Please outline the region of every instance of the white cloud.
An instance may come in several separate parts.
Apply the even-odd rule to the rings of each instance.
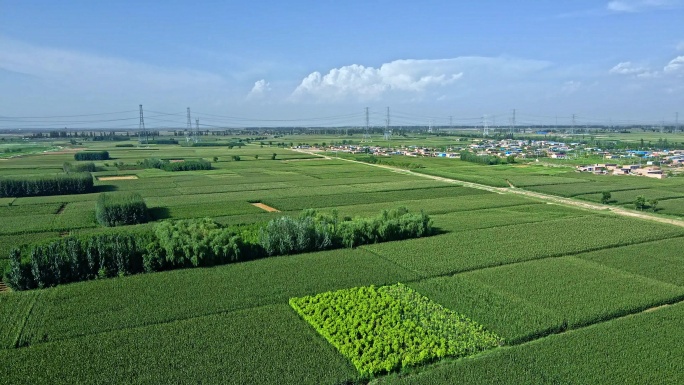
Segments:
[[[369,99],[375,98],[387,91],[393,90],[415,92],[420,92],[430,87],[451,84],[462,76],[462,72],[452,72],[447,69],[441,68],[437,61],[421,60],[400,60],[384,64],[379,68],[367,67],[355,64],[332,69],[325,76],[318,72],[314,72],[304,78],[293,94],[295,96],[309,94],[335,99],[343,98],[347,96],[357,96]]]
[[[563,84],[562,91],[566,93],[573,93],[577,91],[582,87],[582,83],[578,81],[570,80],[572,81],[567,81]]]
[[[674,59],[673,59],[664,67],[663,71],[666,73],[675,73],[684,72],[684,56],[679,56]]]
[[[628,75],[633,75],[639,78],[647,78],[656,77],[660,74],[656,71],[652,71],[646,67],[641,67],[633,65],[634,64],[628,61],[619,63],[609,70],[609,74]]]
[[[548,66],[547,62],[502,58],[472,57],[460,57],[449,59],[423,60],[408,59],[392,61],[377,68],[354,64],[331,69],[325,76],[317,71],[306,76],[292,94],[292,98],[297,99],[310,96],[318,100],[341,100],[349,98],[368,100],[377,99],[384,95],[401,93],[405,94],[420,95],[442,87],[451,85],[462,79],[489,76],[500,77],[515,76],[523,72],[539,70]]]
[[[679,5],[680,1],[676,0],[615,0],[610,2],[605,6],[609,11],[618,12],[628,12],[630,13],[643,11],[651,9],[670,9],[675,8]]]
[[[0,69],[21,73],[49,82],[63,84],[72,89],[108,91],[116,90],[121,91],[151,89],[158,91],[215,85],[220,85],[224,80],[220,76],[210,73],[187,69],[163,67],[111,57],[59,49],[40,47],[9,39],[0,37]]]
[[[247,99],[254,99],[263,98],[267,93],[271,91],[270,83],[264,79],[256,81],[253,87],[247,96]]]

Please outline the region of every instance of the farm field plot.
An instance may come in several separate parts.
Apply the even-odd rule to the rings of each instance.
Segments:
[[[319,338],[309,326],[302,322],[287,304],[278,304],[139,328],[92,335],[19,349],[0,350],[3,380],[9,383],[52,383],[57,379],[73,383],[173,383],[272,384],[331,384],[357,379],[356,370],[325,341]]]
[[[56,203],[49,203],[29,205],[0,206],[0,218],[17,217],[35,215],[56,214],[62,205],[63,203]]]
[[[450,274],[476,269],[529,260],[560,256],[570,254],[684,235],[684,230],[670,226],[629,219],[622,217],[596,215],[596,216],[565,219],[452,233],[425,238],[365,246],[362,247],[400,265],[427,276]],[[639,232],[635,234],[632,230],[638,222]],[[534,234],[536,241],[530,240],[530,234]]]
[[[5,207],[11,204],[16,198],[12,198],[10,197],[8,198],[0,198],[0,207]]]
[[[95,202],[100,194],[98,193],[91,193],[89,194],[59,195],[52,196],[30,197],[23,197],[15,199],[12,205],[17,205],[18,206],[53,203],[87,202],[85,201]]]
[[[2,219],[3,225],[0,229],[0,235],[22,234],[44,232],[52,232],[56,230],[53,224],[56,218],[56,214],[38,214],[40,215],[24,216],[10,216]]]
[[[451,232],[464,231],[494,227],[546,221],[570,217],[587,216],[595,215],[597,214],[587,211],[562,206],[539,203],[497,208],[485,209],[436,215],[432,217],[436,226],[441,230]]]
[[[401,190],[370,192],[360,192],[353,194],[337,194],[304,196],[284,198],[271,198],[263,199],[264,203],[281,210],[299,210],[309,208],[318,208],[359,204],[377,203],[384,202],[390,203],[395,201],[465,196],[472,195],[485,195],[490,193],[482,190],[478,190],[464,187],[447,186],[432,188],[418,188],[407,190]]]
[[[265,259],[211,268],[180,270],[168,272],[133,276],[120,279],[102,280],[66,285],[40,291],[42,295],[27,320],[19,320],[26,323],[21,337],[13,336],[24,345],[73,338],[80,335],[128,328],[277,303],[286,303],[290,297],[314,294],[329,290],[374,284],[379,285],[413,280],[418,277],[413,273],[358,249],[352,250],[338,250]],[[0,335],[5,335],[4,328],[16,329],[16,325],[2,324]],[[0,315],[8,310],[0,309]]]
[[[658,203],[658,211],[666,214],[680,216],[684,216],[684,198],[678,198],[676,199],[671,199],[663,200]]]
[[[41,292],[36,291],[30,292],[12,293],[12,295],[0,295],[0,328],[0,350],[14,348],[17,342],[16,338],[19,336],[24,325],[25,320],[29,315],[37,299],[41,294]]]
[[[23,211],[28,213],[24,215],[10,215],[3,218],[3,225],[0,229],[0,235],[20,234],[44,232],[66,231],[73,229],[92,227],[96,227],[95,216],[95,202],[71,202],[73,203],[53,204],[46,205],[42,204],[20,206],[11,206],[11,211],[15,211],[15,207],[17,213]],[[34,206],[39,214],[33,215],[29,214]],[[49,212],[54,211],[53,213],[48,213],[40,214],[40,212]]]
[[[358,216],[373,215],[389,207],[394,207],[403,206],[412,211],[418,211],[422,210],[429,214],[442,214],[454,212],[462,212],[492,208],[534,204],[539,202],[521,196],[513,195],[509,195],[491,194],[487,193],[482,195],[472,195],[442,198],[403,200],[398,200],[391,202],[384,202],[368,204],[361,204],[341,206],[336,206],[320,209],[323,211],[328,211],[334,207],[342,215]]]
[[[649,188],[651,189],[639,189],[611,192],[611,203],[620,204],[632,204],[638,196],[643,195],[648,200],[653,199],[664,200],[673,198],[684,197],[684,192],[677,192],[660,189]],[[595,202],[601,202],[602,194],[584,194],[575,196],[576,198],[583,199]],[[665,213],[668,213],[666,209],[660,210]],[[659,208],[661,202],[658,202]]]
[[[256,214],[261,213],[261,210],[255,207],[247,201],[219,201],[212,203],[191,204],[191,203],[174,205],[166,207],[160,207],[162,214],[157,218],[160,219],[168,218],[181,219],[206,217],[239,215]]]
[[[653,188],[660,189],[660,184],[648,178],[628,176],[603,176],[603,179],[595,180],[587,179],[588,182],[584,183],[556,185],[540,185],[527,187],[529,190],[567,197],[590,194],[599,194],[606,190],[613,194],[618,191]],[[578,177],[578,181],[586,180]]]
[[[300,187],[265,190],[252,190],[244,189],[239,191],[207,194],[190,194],[178,196],[172,196],[164,195],[150,197],[145,201],[154,206],[172,206],[176,204],[205,203],[214,203],[224,201],[255,201],[260,200],[266,203],[270,202],[270,206],[276,207],[282,210],[295,210],[310,208],[331,206],[329,200],[338,205],[358,203],[387,202],[400,199],[404,200],[450,196],[487,193],[479,190],[457,187],[441,184],[441,187],[433,188],[428,185],[424,188],[420,185],[414,185],[409,188],[401,190],[394,189],[385,191],[379,186],[380,191],[360,192],[351,185],[335,186],[328,186]],[[315,205],[317,200],[321,202]]]
[[[447,308],[462,314],[466,314],[503,338],[506,345],[515,344],[560,331],[564,320],[562,315],[528,301],[524,299],[470,278],[465,273],[454,276],[438,277],[411,282],[408,285],[429,298]]]
[[[610,250],[601,250],[587,253],[577,254],[576,257],[598,263],[607,266],[660,281],[684,287],[684,256],[682,252],[684,248],[684,238],[679,237],[640,244],[621,247]]]
[[[625,272],[573,257],[564,257],[532,261],[470,272],[463,274],[466,279],[472,279],[505,293],[524,300],[562,316],[568,327],[573,328],[640,311],[666,303],[671,303],[684,299],[684,288]],[[524,314],[518,316],[525,318]]]
[[[392,376],[380,380],[376,384],[393,384],[430,385],[453,384],[455,378],[465,384],[603,384],[607,385],[630,384],[681,384],[681,374],[684,370],[684,351],[680,348],[684,341],[684,304],[680,303],[655,311],[622,318],[508,348],[497,349],[474,358],[431,367],[417,374],[402,377]]]
[[[524,187],[546,185],[561,185],[568,184],[585,183],[589,182],[588,180],[566,177],[559,176],[541,175],[525,175],[523,176],[512,176],[509,180],[514,186],[519,187]]]
[[[550,168],[539,165],[504,165],[488,166],[478,165],[456,159],[449,159],[430,158],[416,160],[426,168],[415,170],[420,173],[451,178],[471,182],[480,183],[496,187],[509,187],[508,181],[518,187],[542,184],[569,184],[580,183],[585,181],[574,178],[572,173],[568,173],[569,168],[563,167]]]
[[[424,174],[447,178],[470,182],[483,184],[495,187],[509,187],[509,186],[505,178],[498,176],[482,175],[476,170],[459,169],[455,170],[443,169],[420,169],[415,171]]]

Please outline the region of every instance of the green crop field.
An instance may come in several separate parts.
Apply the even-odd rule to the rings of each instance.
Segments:
[[[660,281],[684,287],[684,255],[680,252],[684,247],[684,238],[675,238],[621,247],[611,250],[601,250],[577,255],[576,257],[599,263],[603,265]]]
[[[108,278],[105,271],[87,281],[25,291],[0,291],[0,384],[67,383],[346,384],[612,384],[681,383],[684,306],[684,227],[560,204],[509,192],[512,187],[600,203],[603,191],[611,191],[611,204],[629,209],[637,196],[659,200],[655,215],[684,216],[684,178],[655,179],[582,174],[560,160],[486,166],[456,159],[394,156],[382,159],[412,171],[399,171],[347,160],[368,156],[328,153],[332,160],[278,146],[273,143],[303,144],[361,141],[362,137],[320,133],[251,140],[247,137],[208,136],[201,146],[84,141],[78,148],[109,153],[112,159],[94,161],[94,193],[0,198],[0,267],[9,279],[12,268],[39,269],[41,261],[20,265],[11,249],[31,250],[31,245],[68,236],[150,233],[159,222],[208,217],[263,240],[258,229],[274,219],[315,208],[320,218],[337,218],[321,225],[332,227],[352,218],[376,218],[397,207],[428,214],[435,232],[420,238],[364,245],[359,247],[252,259],[220,266],[182,269]],[[0,156],[0,178],[64,174],[63,164],[79,165],[66,139],[32,143],[13,156]],[[95,219],[100,193],[138,193],[146,202],[150,223],[103,228]],[[419,134],[393,139],[392,146],[465,147],[473,138]],[[151,158],[167,160],[206,160],[212,169],[181,171],[142,167]],[[65,261],[55,260],[49,271],[64,275]],[[486,186],[475,186],[428,178],[433,175]],[[261,203],[280,211],[268,212],[252,204]],[[243,147],[221,145],[243,140]],[[58,146],[66,151],[42,153]],[[391,228],[377,230],[391,236]]]
[[[582,252],[684,235],[684,229],[663,225],[610,216],[593,216],[551,220],[541,222],[490,228],[446,234],[433,237],[365,246],[363,248],[425,276],[442,275],[536,259],[555,257]],[[639,232],[635,234],[631,230],[639,222]],[[531,239],[530,234],[534,234],[535,242]]]

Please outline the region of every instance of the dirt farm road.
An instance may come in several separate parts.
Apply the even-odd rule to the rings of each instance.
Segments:
[[[617,215],[632,217],[661,223],[684,227],[684,221],[682,220],[664,217],[653,214],[641,212],[613,206],[588,202],[525,190],[511,186],[507,188],[501,188],[470,182],[419,173],[391,166],[367,163],[353,160],[327,156],[314,151],[308,151],[300,149],[295,149],[294,151],[322,157],[326,159],[332,159],[346,161],[390,170],[394,172],[426,178],[466,187],[474,188],[502,194],[517,194],[545,201],[549,203],[570,206],[593,211],[609,211]]]

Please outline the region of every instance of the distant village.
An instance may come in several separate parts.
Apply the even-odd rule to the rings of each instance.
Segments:
[[[379,156],[389,156],[396,155],[414,157],[427,157],[460,158],[461,152],[466,151],[482,156],[492,156],[511,159],[537,159],[541,158],[562,159],[569,159],[582,158],[586,156],[601,157],[609,162],[601,164],[583,165],[576,168],[577,172],[590,172],[596,174],[627,175],[635,175],[661,179],[667,176],[660,166],[679,167],[684,166],[684,150],[639,151],[635,150],[606,150],[577,143],[569,143],[541,140],[489,140],[485,139],[462,147],[434,148],[412,146],[402,147],[389,147],[375,146],[371,143],[332,145],[324,148],[328,151],[333,151],[351,153],[363,153]]]

